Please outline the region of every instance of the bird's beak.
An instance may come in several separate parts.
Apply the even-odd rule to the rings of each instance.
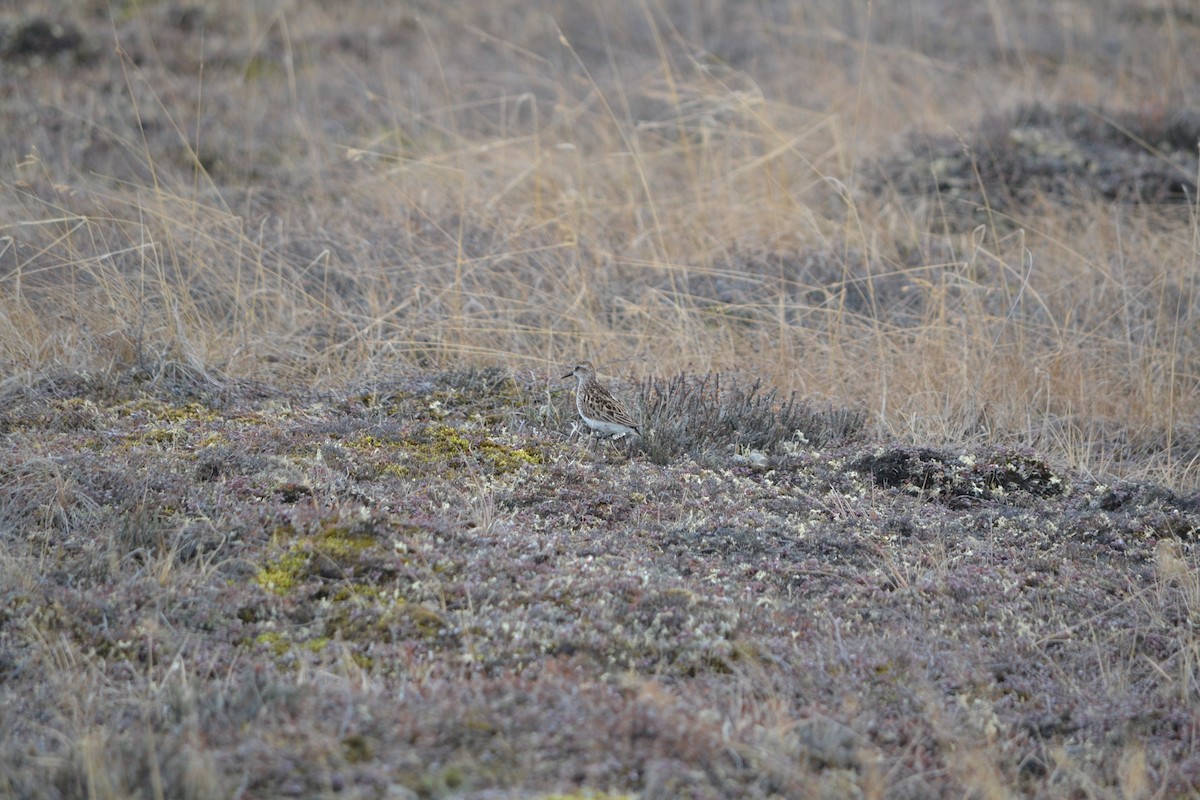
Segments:
[[[572,371],[561,377],[563,378],[560,379],[566,379],[574,376],[574,370],[572,370]]]

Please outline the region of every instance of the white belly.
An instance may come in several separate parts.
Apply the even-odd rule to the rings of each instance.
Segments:
[[[584,416],[583,418],[585,422],[590,428],[598,433],[614,436],[623,434],[627,435],[633,433],[632,429],[625,425],[591,418]]]

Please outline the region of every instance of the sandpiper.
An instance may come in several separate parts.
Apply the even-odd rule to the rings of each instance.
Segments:
[[[614,438],[627,436],[631,434],[640,435],[638,426],[619,401],[615,399],[609,390],[596,379],[594,366],[589,360],[576,365],[563,379],[574,376],[577,380],[576,397],[576,406],[579,414],[587,426],[597,434],[610,436]]]

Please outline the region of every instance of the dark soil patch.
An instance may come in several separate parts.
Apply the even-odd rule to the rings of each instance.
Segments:
[[[19,19],[0,24],[0,60],[20,62],[70,57],[80,60],[90,58],[94,53],[93,46],[89,44],[82,31],[72,21],[58,21],[38,16]]]

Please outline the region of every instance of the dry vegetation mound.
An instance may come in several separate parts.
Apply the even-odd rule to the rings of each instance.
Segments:
[[[1162,204],[1194,204],[1197,198],[1196,181],[1200,171],[1197,148],[1200,137],[1200,111],[1193,108],[1131,112],[1110,111],[1073,104],[1055,107],[1033,104],[986,118],[976,130],[962,136],[911,135],[904,150],[877,165],[876,191],[898,191],[908,198],[936,199],[943,213],[938,222],[955,229],[990,222],[989,211],[1004,216],[1017,215],[1045,200],[1084,207],[1099,201]]]

